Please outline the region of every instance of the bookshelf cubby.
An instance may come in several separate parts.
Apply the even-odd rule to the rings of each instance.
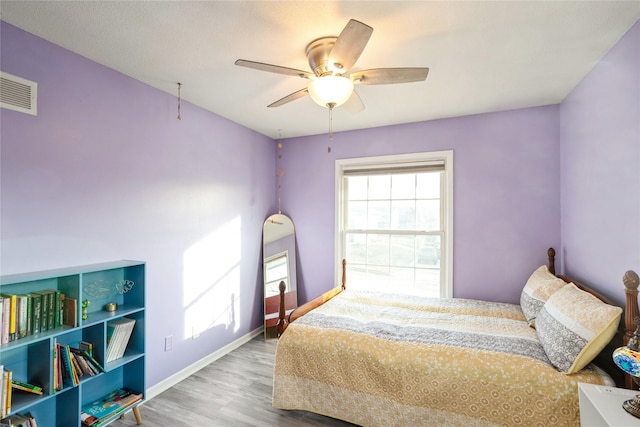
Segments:
[[[134,409],[138,420],[137,406],[143,401],[146,394],[145,365],[145,263],[138,261],[115,261],[68,268],[0,276],[0,295],[23,295],[45,290],[57,291],[67,299],[76,299],[75,326],[62,325],[17,339],[0,345],[0,365],[11,371],[13,379],[43,387],[43,395],[13,390],[9,415],[29,413],[34,417],[39,427],[82,427],[81,416],[82,408],[102,398],[118,388],[125,388],[143,394],[143,399],[127,410]],[[54,390],[54,350],[57,344],[63,344],[78,348],[80,342],[92,343],[92,357],[105,369],[102,373],[82,376],[77,386],[66,385],[59,391]],[[107,363],[107,322],[123,317],[135,319],[135,325],[123,357]],[[109,303],[117,304],[115,311],[107,311],[104,306]],[[83,316],[82,301],[87,301],[86,316]],[[99,425],[107,425],[110,421]]]

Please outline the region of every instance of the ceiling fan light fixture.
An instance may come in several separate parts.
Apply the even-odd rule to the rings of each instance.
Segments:
[[[308,87],[308,92],[312,99],[319,105],[328,108],[333,108],[342,105],[348,100],[352,93],[354,88],[353,82],[347,77],[331,75],[326,75],[312,80]]]

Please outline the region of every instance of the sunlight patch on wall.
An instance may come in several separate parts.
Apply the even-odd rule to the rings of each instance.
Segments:
[[[197,338],[199,334],[209,329],[219,327],[226,329],[232,328],[234,332],[238,330],[240,315],[239,311],[240,283],[241,237],[241,222],[240,217],[236,217],[186,250],[184,254],[184,276],[185,338]]]

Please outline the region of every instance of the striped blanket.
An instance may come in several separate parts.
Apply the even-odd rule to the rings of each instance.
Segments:
[[[461,299],[435,299],[348,290],[290,324],[277,345],[274,372],[273,406],[282,409],[306,410],[366,426],[448,426],[579,425],[578,382],[613,385],[610,377],[592,365],[573,375],[560,374],[549,362],[533,328],[529,327],[518,305]]]

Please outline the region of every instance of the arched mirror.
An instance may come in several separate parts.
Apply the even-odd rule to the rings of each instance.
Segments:
[[[292,220],[284,214],[278,213],[268,217],[263,226],[263,270],[265,305],[264,303],[265,321],[265,338],[277,338],[277,329],[279,306],[279,285],[282,280],[286,284],[285,298],[285,310],[287,315],[297,307],[296,263],[295,244],[295,232]]]

